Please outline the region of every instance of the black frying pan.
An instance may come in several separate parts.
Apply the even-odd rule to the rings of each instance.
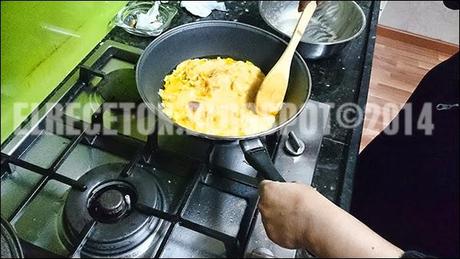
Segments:
[[[193,58],[214,57],[218,56],[231,57],[237,60],[249,60],[266,73],[272,68],[288,44],[278,37],[261,29],[248,25],[236,22],[224,21],[202,21],[179,26],[163,34],[157,38],[146,48],[138,62],[136,69],[136,78],[139,94],[147,105],[152,111],[157,111],[160,117],[170,123],[182,128],[161,111],[161,99],[158,92],[163,86],[165,77],[182,61]],[[197,137],[204,138],[214,141],[239,141],[248,163],[252,166],[267,179],[278,181],[284,181],[272,162],[265,148],[259,138],[278,131],[301,113],[310,94],[311,82],[310,74],[306,64],[300,55],[296,53],[293,59],[288,90],[284,101],[297,105],[297,112],[288,118],[278,117],[274,127],[262,133],[245,136],[223,137],[195,132],[187,129],[187,132]]]

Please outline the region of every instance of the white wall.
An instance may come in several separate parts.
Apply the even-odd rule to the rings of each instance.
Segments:
[[[442,1],[382,1],[381,8],[384,7],[380,17],[379,24],[405,31],[456,44],[459,44],[459,10],[451,10],[446,7],[445,6]]]

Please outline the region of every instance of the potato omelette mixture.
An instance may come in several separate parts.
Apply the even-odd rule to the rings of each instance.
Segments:
[[[260,69],[249,61],[239,61],[229,58],[216,58],[214,59],[192,59],[181,62],[174,71],[164,79],[165,83],[164,88],[159,91],[162,100],[163,112],[181,126],[202,133],[221,136],[241,136],[263,132],[271,128],[276,120],[274,115],[260,115],[255,112],[254,105],[256,94],[265,76]]]

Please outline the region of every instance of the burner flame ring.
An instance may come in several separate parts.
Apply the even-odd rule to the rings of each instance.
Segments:
[[[159,231],[163,221],[157,218],[145,215],[131,208],[131,204],[138,202],[161,210],[165,210],[164,194],[153,173],[138,166],[133,167],[133,174],[128,177],[119,177],[120,173],[126,164],[117,163],[99,166],[91,170],[81,177],[79,181],[85,184],[88,188],[83,192],[71,189],[67,197],[63,212],[64,230],[70,244],[75,244],[86,225],[96,219],[97,222],[82,250],[82,255],[90,257],[124,257],[141,256],[145,249],[154,245],[143,245],[147,242],[152,242],[152,236]],[[123,198],[120,202],[120,194]]]
[[[127,206],[124,200],[124,196],[119,190],[112,189],[103,193],[97,198],[95,207],[97,211],[100,211],[103,216],[119,218],[122,215],[127,211]]]
[[[130,213],[130,208],[131,202],[135,203],[137,199],[137,195],[133,187],[126,183],[121,181],[119,182],[110,182],[97,187],[93,195],[89,198],[87,207],[91,216],[98,222],[107,223],[116,223]]]

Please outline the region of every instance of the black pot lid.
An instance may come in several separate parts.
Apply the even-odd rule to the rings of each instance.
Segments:
[[[13,227],[5,220],[1,217],[1,258],[23,258],[23,255],[19,240],[15,232]]]

